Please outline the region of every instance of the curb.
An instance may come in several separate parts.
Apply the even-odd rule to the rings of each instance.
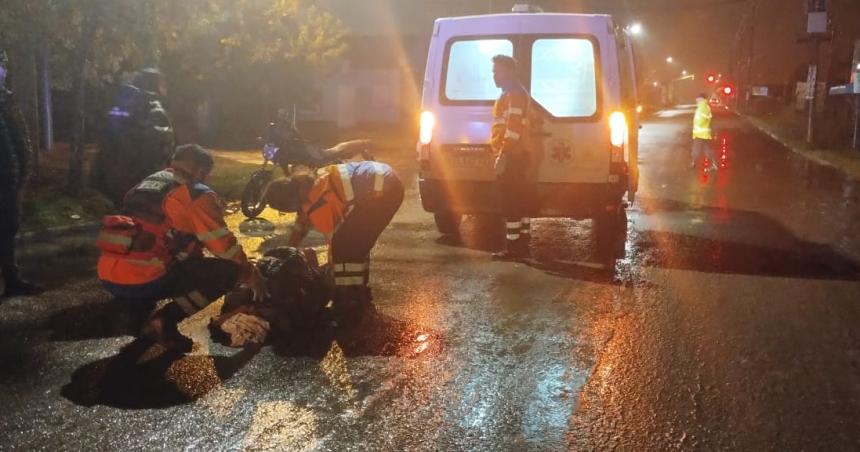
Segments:
[[[38,230],[19,233],[16,239],[16,244],[24,244],[36,241],[49,241],[72,235],[81,234],[91,234],[92,232],[93,236],[100,226],[100,222],[95,221],[80,224],[65,226],[61,226]]]
[[[858,178],[858,176],[838,165],[830,161],[804,151],[799,149],[787,140],[776,133],[755,123],[749,116],[733,111],[739,117],[752,127],[769,137],[791,152],[815,163],[824,166],[836,169],[842,173],[847,177],[852,178]],[[828,152],[824,150],[820,152]]]

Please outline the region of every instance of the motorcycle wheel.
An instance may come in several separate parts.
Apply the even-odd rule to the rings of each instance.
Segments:
[[[256,218],[266,208],[265,193],[272,176],[271,171],[261,170],[253,173],[243,192],[241,200],[241,208],[244,215],[249,218]]]

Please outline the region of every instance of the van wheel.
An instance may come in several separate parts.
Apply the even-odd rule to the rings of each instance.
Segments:
[[[615,260],[624,257],[627,232],[627,217],[625,208],[619,207],[616,211],[603,213],[594,218],[593,227],[594,240],[598,259],[613,264]]]
[[[459,233],[459,226],[463,215],[450,212],[439,212],[434,214],[434,218],[437,229],[440,233],[447,235],[455,235]]]

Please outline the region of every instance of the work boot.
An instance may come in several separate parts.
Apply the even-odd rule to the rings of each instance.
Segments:
[[[528,258],[530,255],[528,238],[521,237],[516,240],[507,240],[505,249],[499,252],[493,253],[492,256],[493,260],[504,261],[516,261]]]
[[[175,302],[171,302],[165,306],[154,311],[141,330],[141,337],[150,341],[160,344],[168,349],[177,351],[181,353],[186,353],[192,351],[193,341],[184,335],[178,330],[178,323],[185,318],[185,314]]]
[[[343,327],[358,324],[365,314],[375,309],[372,303],[373,298],[369,287],[365,286],[344,286],[336,288],[332,309],[332,318],[339,327]]]
[[[23,279],[16,275],[13,275],[5,280],[5,289],[2,296],[4,297],[27,296],[33,296],[42,293],[42,288],[30,282]]]

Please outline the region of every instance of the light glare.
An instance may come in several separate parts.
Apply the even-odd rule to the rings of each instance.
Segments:
[[[426,145],[430,144],[432,140],[433,130],[435,126],[435,118],[432,112],[428,111],[424,111],[421,115],[420,120],[420,137],[419,137],[421,144]]]
[[[610,137],[612,146],[619,147],[623,146],[627,132],[627,123],[625,115],[621,111],[617,111],[610,114],[609,122],[611,135]]]

